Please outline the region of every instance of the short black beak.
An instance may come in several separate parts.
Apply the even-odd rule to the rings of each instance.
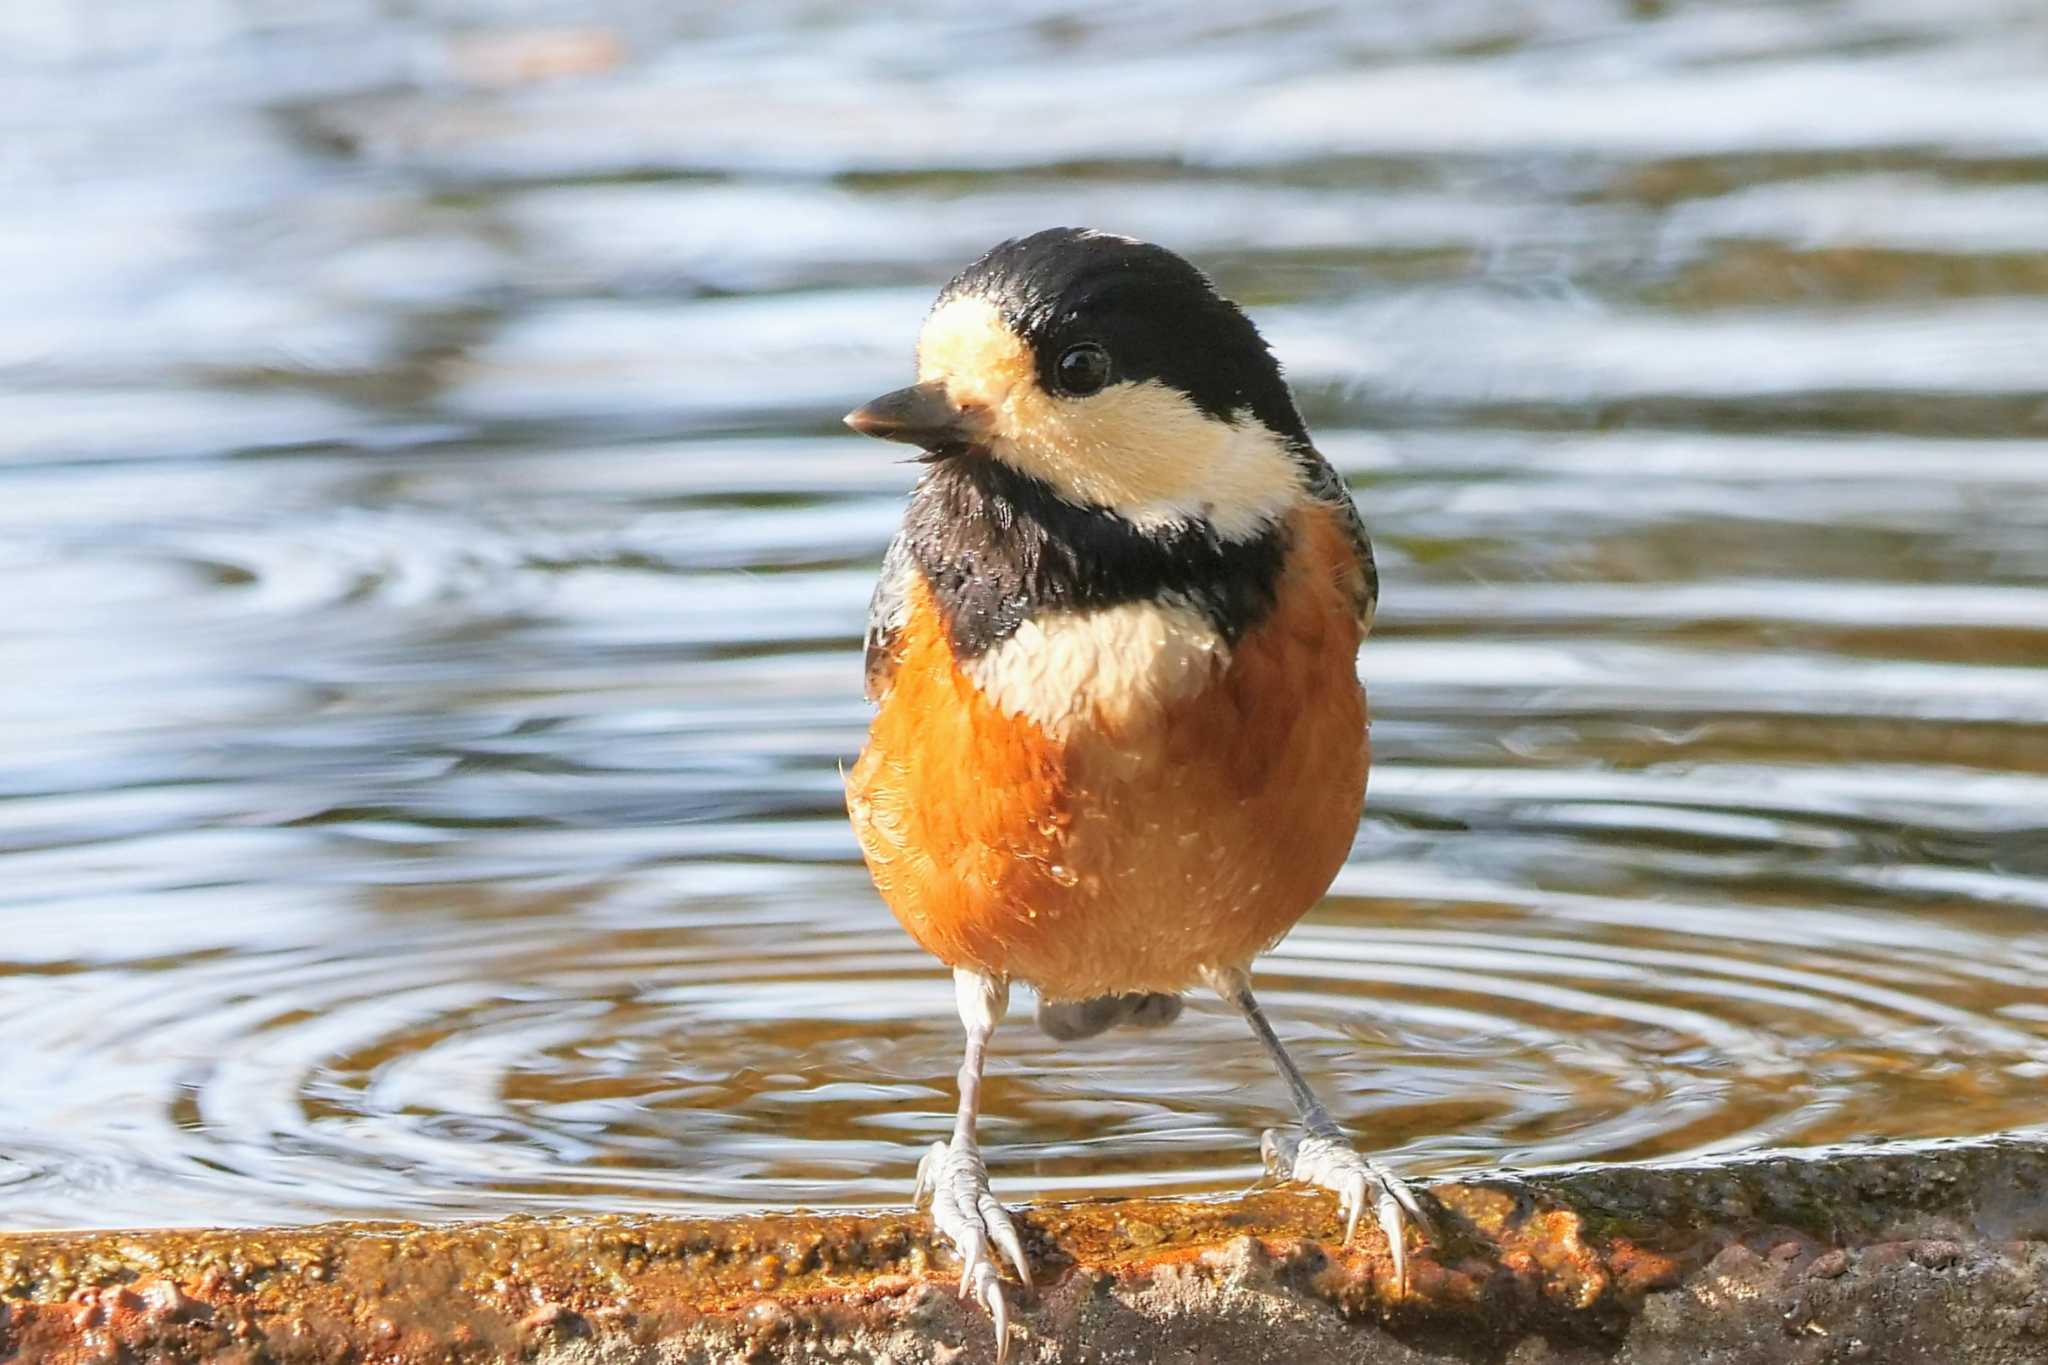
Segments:
[[[864,435],[916,445],[940,456],[957,453],[986,439],[986,417],[978,410],[964,410],[949,399],[943,383],[931,382],[899,389],[875,399],[847,414],[843,420],[851,429]]]

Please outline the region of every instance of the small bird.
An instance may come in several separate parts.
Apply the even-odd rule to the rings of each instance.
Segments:
[[[880,895],[915,941],[952,968],[966,1039],[954,1133],[923,1156],[915,1195],[963,1261],[961,1289],[987,1307],[1003,1354],[1009,1320],[995,1250],[1032,1281],[1017,1229],[992,1192],[975,1133],[985,1055],[1014,981],[1036,990],[1040,1027],[1059,1040],[1172,1021],[1187,990],[1204,983],[1240,1011],[1291,1089],[1300,1129],[1263,1135],[1268,1167],[1337,1193],[1349,1240],[1370,1200],[1405,1284],[1404,1228],[1430,1222],[1407,1185],[1352,1147],[1286,1051],[1250,990],[1249,965],[1319,901],[1349,852],[1361,813],[1369,761],[1368,714],[1355,660],[1379,591],[1370,542],[1343,480],[1314,447],[1277,363],[1251,320],[1188,261],[1159,246],[1097,231],[1058,227],[998,244],[945,285],[920,330],[916,381],[847,415],[854,431],[919,447],[925,468],[883,562],[864,637],[866,694],[878,711],[846,787],[850,817]]]

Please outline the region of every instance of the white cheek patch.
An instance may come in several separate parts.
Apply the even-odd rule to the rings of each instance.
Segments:
[[[929,316],[919,342],[919,380],[944,382],[953,401],[986,409],[993,432],[991,454],[1078,504],[1105,507],[1148,529],[1206,520],[1225,539],[1242,540],[1259,534],[1284,515],[1303,495],[1300,466],[1282,438],[1244,411],[1231,423],[1212,417],[1171,386],[1155,381],[1114,383],[1097,395],[1079,398],[1050,394],[1039,384],[1031,352],[987,299],[969,296],[949,301]]]
[[[1139,526],[1153,529],[1205,520],[1226,540],[1255,537],[1283,518],[1303,494],[1299,466],[1282,439],[1245,410],[1233,424],[1208,416],[1183,394],[1160,382],[1117,384],[1090,398],[1049,401],[1050,413],[1022,431],[1005,454],[1015,464],[1083,500],[1110,507]]]
[[[1229,647],[1204,615],[1182,602],[1161,599],[1078,613],[1051,613],[1029,620],[1004,642],[964,665],[966,674],[992,703],[1007,713],[1033,721],[1050,736],[1063,739],[1083,723],[1121,729],[1170,704],[1199,694],[1221,676],[1229,661]]]

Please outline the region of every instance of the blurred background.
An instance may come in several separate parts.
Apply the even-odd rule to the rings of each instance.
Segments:
[[[907,381],[916,323],[939,282],[998,238],[1067,222],[1151,237],[1195,257],[1263,324],[1379,541],[1385,606],[1361,660],[1377,709],[1371,808],[1333,896],[1265,965],[1267,999],[1358,1140],[1414,1173],[1996,1130],[2048,1122],[2048,21],[2036,0],[1242,4],[1213,19],[1181,6],[271,0],[9,0],[0,16],[0,759],[0,1225],[22,1226],[904,1202],[918,1151],[948,1125],[958,1036],[947,983],[872,895],[844,821],[838,772],[864,733],[858,642],[868,588],[913,471],[837,425],[853,403]],[[1029,1027],[1027,998],[997,1040],[983,1133],[1006,1196],[1238,1189],[1287,1097],[1235,1020],[1204,1005],[1170,1032],[1056,1048]]]

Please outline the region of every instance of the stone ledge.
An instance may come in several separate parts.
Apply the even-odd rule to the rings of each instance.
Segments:
[[[1030,1208],[1020,1221],[1042,1288],[1017,1302],[1013,1361],[1400,1362],[1925,1362],[2048,1363],[2048,1138],[2010,1138],[1764,1155],[1713,1164],[1593,1167],[1435,1186],[1446,1232],[1439,1245],[1412,1250],[1409,1292],[1397,1293],[1383,1241],[1363,1228],[1358,1246],[1341,1248],[1330,1198],[1283,1189],[1228,1201],[1129,1200]],[[288,1229],[43,1233],[0,1236],[0,1360],[26,1365],[96,1362],[589,1362],[972,1362],[993,1359],[986,1319],[953,1296],[949,1262],[921,1217],[892,1213],[685,1219],[631,1216],[448,1224],[334,1224]]]

